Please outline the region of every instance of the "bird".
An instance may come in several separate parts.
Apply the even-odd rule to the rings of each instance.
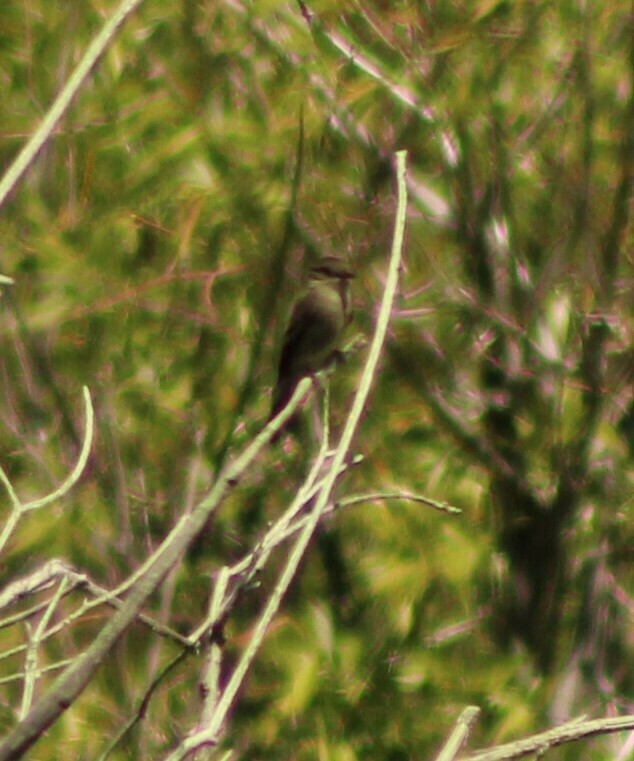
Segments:
[[[335,256],[325,256],[316,261],[309,271],[307,287],[294,304],[285,333],[278,366],[277,379],[273,392],[269,422],[288,403],[301,379],[313,375],[328,366],[337,354],[338,345],[345,328],[351,320],[351,308],[349,290],[349,280],[355,275],[342,259]],[[282,430],[272,439],[277,441]],[[288,427],[293,424],[289,420]]]

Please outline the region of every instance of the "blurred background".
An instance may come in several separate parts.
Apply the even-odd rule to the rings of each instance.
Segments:
[[[24,179],[0,212],[0,272],[16,282],[1,288],[0,307],[0,463],[23,501],[53,490],[75,463],[83,432],[82,384],[89,386],[96,406],[96,439],[86,475],[64,500],[25,518],[0,559],[2,585],[57,556],[108,588],[134,571],[266,419],[281,338],[292,301],[312,261],[320,255],[343,255],[355,270],[353,334],[371,335],[384,282],[394,220],[393,153],[407,148],[409,201],[404,268],[384,356],[353,450],[365,459],[340,482],[339,496],[393,489],[419,493],[463,508],[453,517],[407,501],[364,504],[342,510],[323,526],[234,711],[225,742],[242,759],[400,760],[432,757],[466,704],[483,709],[469,743],[475,748],[515,739],[585,713],[594,718],[634,712],[633,548],[634,410],[632,170],[634,109],[634,11],[630,2],[464,0],[460,2],[317,2],[307,7],[276,0],[147,0],[125,25]],[[116,2],[67,3],[5,0],[0,7],[0,163],[5,169],[31,134]],[[245,554],[290,500],[306,466],[301,452],[267,449],[147,611],[187,635],[206,611],[212,572]],[[79,700],[38,743],[39,758],[95,758],[136,707],[153,675],[178,647],[133,627]],[[198,700],[199,659],[191,657],[157,690],[142,725],[112,757],[155,758],[188,731]],[[283,559],[281,552],[226,625],[228,665],[240,651]],[[92,640],[111,613],[100,608],[41,644],[42,664],[73,657]],[[24,653],[0,659],[0,728],[13,727],[21,699]],[[339,432],[365,357],[362,350],[332,377],[332,428]],[[626,735],[584,741],[584,759],[624,759]],[[22,625],[0,628],[0,653],[9,653],[28,636]],[[551,759],[578,759],[579,745],[551,750]],[[56,615],[69,614],[78,602],[70,596]]]

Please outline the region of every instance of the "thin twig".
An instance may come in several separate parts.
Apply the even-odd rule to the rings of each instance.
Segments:
[[[78,573],[60,559],[53,559],[37,570],[13,582],[4,589],[0,595],[0,610],[15,604],[25,597],[45,590],[61,579],[65,582],[64,596],[68,595],[76,589],[80,588],[92,595],[94,599],[85,601],[78,609],[59,621],[42,635],[41,640],[45,641],[86,614],[91,610],[102,605],[108,605],[116,609],[122,608],[124,602],[107,590],[94,582],[85,574]],[[189,650],[196,649],[189,639],[151,617],[140,613],[138,620],[160,636],[172,640]],[[49,602],[45,601],[10,617],[0,620],[0,630],[29,619],[48,606]],[[2,653],[0,659],[6,657],[6,653]]]
[[[417,495],[406,492],[379,492],[362,495],[358,495],[344,498],[338,501],[336,507],[345,507],[357,504],[363,502],[395,500],[411,501],[427,505],[439,511],[454,514],[461,514],[462,510],[446,502],[440,502],[422,495]]]
[[[562,744],[575,741],[595,735],[605,734],[634,729],[634,714],[620,717],[586,721],[581,721],[577,719],[557,727],[521,740],[499,746],[489,750],[480,751],[462,759],[462,761],[507,761],[536,753],[543,753],[548,749]]]
[[[0,535],[0,553],[11,535],[20,519],[26,512],[42,508],[57,500],[69,491],[81,476],[89,456],[93,437],[94,413],[89,390],[85,385],[82,390],[83,394],[85,411],[85,426],[82,446],[79,457],[75,466],[64,482],[56,489],[44,497],[23,504],[17,495],[4,471],[0,467],[0,479],[9,493],[13,507]]]
[[[146,570],[133,587],[124,603],[92,643],[57,680],[36,704],[25,719],[17,724],[0,745],[0,761],[19,758],[81,693],[103,661],[106,655],[138,615],[145,602],[157,588],[171,568],[180,561],[187,549],[203,529],[231,489],[275,434],[290,418],[311,387],[311,379],[304,379],[298,385],[289,403],[262,431],[235,460],[227,464],[209,492],[189,515],[183,517],[145,564]]]
[[[470,730],[480,713],[480,708],[476,706],[468,706],[462,712],[456,723],[456,725],[446,743],[437,757],[435,761],[453,761],[467,739]]]
[[[331,498],[331,494],[363,412],[375,374],[388,326],[393,301],[395,296],[402,253],[407,204],[407,193],[405,180],[406,152],[401,150],[396,154],[397,168],[398,202],[393,243],[385,289],[375,331],[364,370],[343,432],[322,487],[316,499],[307,521],[292,549],[286,564],[261,616],[255,626],[247,648],[240,659],[223,692],[208,725],[202,730],[186,738],[168,757],[168,761],[179,761],[198,748],[217,744],[229,712],[248,671],[260,647],[269,626],[278,611],[283,597],[292,581],[325,509]]]
[[[0,181],[0,209],[4,204],[7,198],[34,160],[40,150],[68,109],[81,88],[85,83],[97,62],[111,43],[120,28],[126,20],[140,5],[143,0],[123,0],[119,8],[112,14],[88,48],[60,93],[48,111],[40,125],[12,163]]]
[[[38,650],[42,637],[50,619],[64,595],[67,583],[63,577],[53,597],[50,601],[46,610],[30,638],[25,659],[25,670],[24,687],[21,706],[19,713],[19,718],[23,719],[31,708],[35,687],[35,681],[40,672],[37,666],[38,660]]]

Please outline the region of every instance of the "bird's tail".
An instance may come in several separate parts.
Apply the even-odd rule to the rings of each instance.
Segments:
[[[295,377],[279,379],[273,391],[271,407],[270,413],[267,422],[269,422],[287,405],[294,393],[300,379]],[[298,417],[295,413],[291,418],[275,435],[272,439],[272,443],[276,443],[284,433],[293,430],[297,421]]]
[[[271,408],[268,420],[269,421],[279,413],[286,405],[292,396],[297,385],[297,379],[291,378],[293,379],[279,379],[273,391],[272,398]]]

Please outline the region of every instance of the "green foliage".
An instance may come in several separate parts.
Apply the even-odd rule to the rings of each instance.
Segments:
[[[0,286],[1,465],[24,501],[54,489],[76,461],[82,430],[81,386],[89,385],[95,401],[97,434],[90,465],[80,485],[55,506],[26,516],[2,556],[3,584],[58,556],[110,589],[134,571],[210,484],[226,459],[259,430],[267,413],[277,351],[292,295],[313,256],[338,252],[355,266],[355,330],[370,335],[383,285],[393,219],[392,154],[408,149],[410,192],[406,262],[387,349],[355,447],[366,459],[342,480],[339,495],[399,489],[461,506],[462,516],[447,516],[406,500],[358,505],[338,512],[319,536],[236,705],[224,744],[246,759],[399,759],[432,757],[467,703],[484,710],[470,743],[476,748],[520,737],[579,714],[633,713],[632,654],[632,469],[631,170],[634,85],[631,6],[623,0],[607,2],[314,3],[311,28],[295,4],[148,0],[120,32],[37,160],[0,212],[0,272],[16,282]],[[37,124],[114,5],[5,1],[0,9],[0,160],[6,168]],[[163,585],[147,612],[186,635],[200,623],[208,605],[211,573],[246,554],[294,494],[309,452],[271,450],[235,490],[181,567]],[[96,757],[136,709],[152,677],[179,649],[137,623],[78,701],[36,746],[40,758]],[[157,758],[196,724],[201,657],[191,655],[161,683],[143,720],[112,758]],[[276,556],[227,621],[225,662],[231,665],[240,653],[283,559]],[[73,657],[95,638],[111,612],[101,607],[41,645],[42,665]],[[333,428],[339,432],[364,359],[356,355],[332,377]],[[16,723],[22,682],[0,683],[0,728]],[[616,757],[617,742],[598,739],[581,754],[590,760]],[[0,628],[0,653],[24,643],[23,628]],[[0,661],[0,678],[24,670],[24,651]],[[76,609],[79,591],[64,599],[56,621]],[[577,759],[578,748],[563,745],[548,757]],[[55,678],[49,671],[38,682],[36,699]]]

